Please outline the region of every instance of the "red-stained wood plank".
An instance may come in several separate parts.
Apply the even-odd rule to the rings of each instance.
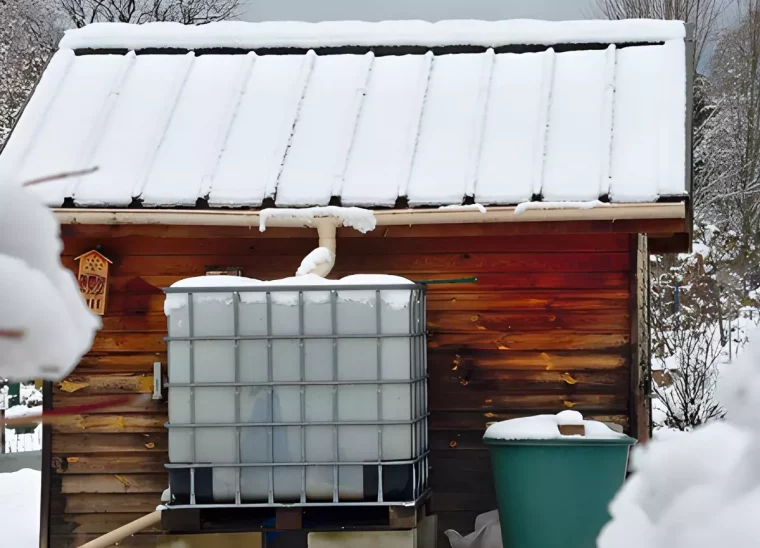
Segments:
[[[136,414],[82,414],[68,415],[56,421],[52,426],[54,436],[59,433],[64,433],[68,434],[77,433],[138,433],[161,432],[165,431],[166,416],[162,414]]]
[[[56,481],[60,481],[62,494],[95,494],[118,493],[156,493],[160,495],[168,486],[168,476],[166,472],[150,474],[133,474],[129,473],[115,474],[96,474],[59,476]]]
[[[154,432],[128,433],[90,433],[84,432],[58,433],[53,437],[52,448],[53,454],[62,455],[101,454],[105,456],[115,453],[121,454],[130,453],[165,453],[168,449],[168,435],[166,429]]]
[[[471,272],[475,273],[520,272],[621,272],[629,270],[630,256],[628,252],[611,252],[607,253],[519,253],[511,254],[481,253],[362,255],[337,254],[334,276],[357,273],[391,273],[403,275],[407,273],[434,274],[445,272]],[[247,275],[263,279],[271,279],[268,274],[295,273],[303,256],[271,256],[252,254],[233,258],[227,255],[124,256],[114,261],[114,275],[124,276],[155,275],[175,275],[180,276],[203,275],[207,266],[230,264],[245,269]],[[63,257],[63,264],[73,270],[75,266],[73,257]]]
[[[380,226],[364,235],[351,228],[338,229],[339,238],[357,238],[361,239],[394,238],[508,237],[530,237],[537,239],[544,237],[570,234],[593,238],[606,234],[631,234],[670,235],[687,231],[687,221],[683,219],[650,219],[640,220],[549,222],[461,224],[449,225]],[[73,224],[60,227],[64,238],[75,237],[88,237],[103,240],[133,236],[146,236],[154,238],[202,238],[215,239],[238,238],[264,238],[279,239],[316,238],[314,228],[269,228],[262,234],[256,226],[227,227],[209,226],[188,226],[159,224],[139,225],[91,225]]]
[[[429,311],[427,316],[429,333],[469,333],[482,331],[501,332],[554,332],[561,330],[578,332],[627,334],[630,330],[630,317],[626,314],[621,314],[619,310],[608,310],[591,312],[573,311],[560,314],[544,311],[511,311],[470,313],[446,310],[447,311]]]
[[[434,348],[428,350],[428,360],[429,368],[440,367],[454,369],[467,367],[471,368],[506,369],[527,369],[551,371],[612,369],[625,367],[627,363],[627,357],[617,350],[611,351],[525,351],[477,350],[463,346],[456,349],[446,349]]]
[[[52,516],[52,520],[54,525],[51,529],[51,534],[55,536],[62,535],[101,535],[109,532],[138,519],[144,515],[137,513],[113,514],[115,513],[97,513],[95,514],[57,514]],[[160,527],[153,526],[143,530],[142,534],[160,533]]]
[[[65,454],[54,453],[53,459],[55,472],[59,474],[72,475],[115,474],[139,474],[150,473],[168,475],[165,465],[168,461],[168,454],[164,451],[133,452],[92,454],[76,449]]]
[[[540,272],[478,273],[470,271],[459,272],[425,273],[408,272],[403,275],[412,281],[457,280],[477,278],[475,283],[455,283],[430,285],[428,289],[433,293],[450,292],[479,292],[515,289],[516,290],[544,289],[589,290],[616,289],[625,291],[629,290],[629,278],[626,272],[594,272],[590,273],[566,272]],[[157,275],[141,274],[140,279],[157,288],[164,288],[187,276],[179,275]],[[116,270],[116,274],[109,279],[109,292],[130,294],[126,285],[137,277],[133,275],[120,276]],[[243,274],[261,278],[261,269]],[[291,276],[292,271],[283,271],[274,279]]]
[[[53,514],[104,513],[139,513],[146,514],[155,511],[156,506],[161,503],[161,493],[113,493],[109,494],[62,494],[54,499],[51,510]]]
[[[556,332],[502,333],[496,332],[478,331],[473,333],[441,333],[428,340],[428,348],[445,349],[456,349],[464,346],[471,349],[476,349],[510,351],[523,351],[538,350],[542,351],[557,350],[601,350],[621,348],[628,344],[630,339],[629,335],[615,334],[604,334],[562,331]]]
[[[339,253],[353,255],[365,254],[368,248],[375,254],[463,253],[487,252],[494,253],[579,252],[597,253],[615,251],[629,251],[629,236],[625,234],[603,234],[595,237],[572,235],[560,235],[549,238],[507,238],[495,236],[485,236],[477,238],[456,236],[449,238],[430,237],[424,238],[338,238]],[[210,238],[156,238],[144,236],[136,236],[112,239],[104,245],[101,238],[65,238],[65,255],[77,256],[99,245],[103,246],[104,253],[116,256],[133,255],[216,255],[245,256],[253,254],[265,254],[269,256],[302,256],[310,252],[316,245],[316,238],[303,236],[299,238],[290,238],[287,245],[282,245],[281,239],[263,238],[259,237],[214,239]]]

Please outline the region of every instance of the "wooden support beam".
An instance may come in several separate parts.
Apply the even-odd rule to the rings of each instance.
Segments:
[[[52,493],[52,426],[43,424],[42,431],[41,484],[39,546],[41,548],[49,548],[51,545],[50,536],[52,505],[52,499],[57,493]],[[42,391],[43,399],[43,411],[51,410],[53,406],[52,381],[44,381]]]
[[[303,526],[303,509],[298,507],[294,508],[277,508],[276,513],[275,525],[277,530],[300,530]]]
[[[679,253],[685,253],[691,251],[691,235],[688,233],[678,233],[666,236],[650,237],[648,240],[649,253],[654,254]]]
[[[193,533],[201,531],[201,510],[197,508],[184,508],[182,509],[169,509],[161,512],[161,529],[170,533]]]
[[[398,506],[394,507],[389,507],[389,525],[390,529],[412,529],[416,527],[419,516],[419,508],[415,506],[411,507]]]
[[[630,376],[629,411],[631,419],[631,435],[641,442],[647,442],[651,436],[651,369],[649,337],[649,309],[648,305],[649,279],[649,256],[646,237],[642,235],[632,236],[631,261],[630,315],[631,321],[630,344]]]

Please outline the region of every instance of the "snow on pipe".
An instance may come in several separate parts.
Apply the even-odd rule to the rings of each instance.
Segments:
[[[310,274],[314,274],[321,277],[326,277],[331,271],[334,266],[336,257],[337,245],[336,238],[338,221],[334,219],[323,218],[314,221],[313,226],[318,230],[319,246],[305,257],[296,273],[296,276],[304,276]]]
[[[325,278],[331,271],[335,263],[336,255],[336,242],[337,228],[341,226],[353,228],[362,233],[368,232],[375,229],[377,222],[374,213],[370,210],[353,207],[326,206],[300,209],[268,209],[260,212],[260,231],[265,231],[268,224],[281,227],[312,227],[317,230],[319,239],[319,246],[305,257],[296,273],[297,277],[312,274]]]
[[[534,209],[511,206],[489,207],[486,213],[475,210],[464,209],[460,206],[455,209],[380,210],[373,212],[378,226],[401,226],[458,224],[545,222],[592,220],[606,221],[656,219],[686,219],[686,207],[684,202],[664,203],[639,203],[611,204],[605,207],[584,208],[572,207]],[[121,209],[75,209],[55,208],[54,214],[61,224],[111,225],[147,225],[159,223],[166,225],[217,226],[254,226],[264,220],[264,211],[220,210],[185,210],[165,209],[161,210]],[[273,218],[266,222],[273,227],[308,227],[312,225],[307,221],[293,223],[282,218]]]

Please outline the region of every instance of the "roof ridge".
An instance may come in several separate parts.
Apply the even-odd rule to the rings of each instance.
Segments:
[[[249,49],[272,48],[318,48],[356,46],[418,46],[425,47],[466,46],[495,47],[515,45],[603,44],[656,43],[671,40],[683,40],[686,35],[685,24],[679,21],[643,20],[608,21],[604,20],[570,21],[509,20],[499,21],[453,20],[430,22],[409,20],[376,22],[342,21],[312,23],[288,21],[255,23],[236,21],[218,22],[200,26],[184,25],[177,23],[148,23],[140,25],[121,23],[98,23],[67,31],[59,45],[61,49],[137,49],[160,48],[197,49],[222,48]]]

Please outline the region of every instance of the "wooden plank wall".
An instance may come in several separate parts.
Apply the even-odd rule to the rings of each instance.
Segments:
[[[521,236],[505,226],[387,228],[361,238],[351,231],[340,232],[335,276],[357,273],[394,273],[416,280],[477,276],[479,283],[432,286],[429,295],[429,352],[433,504],[442,529],[471,530],[476,514],[495,508],[489,460],[480,438],[489,422],[526,414],[573,409],[624,425],[628,425],[631,241],[628,234]],[[163,295],[149,297],[147,315],[128,313],[128,283],[137,276],[160,288],[187,276],[202,275],[208,265],[242,266],[245,275],[266,280],[290,276],[317,241],[312,231],[271,230],[262,237],[254,230],[168,227],[65,227],[64,264],[75,269],[73,258],[97,245],[114,261],[107,312],[93,348],[68,380],[54,387],[54,407],[85,404],[105,394],[146,395],[115,409],[76,415],[52,428],[53,473],[51,547],[71,547],[153,510],[168,482],[163,464],[167,460],[166,405],[150,401],[152,363],[166,363]],[[129,538],[122,546],[148,546],[155,539],[149,534]]]

